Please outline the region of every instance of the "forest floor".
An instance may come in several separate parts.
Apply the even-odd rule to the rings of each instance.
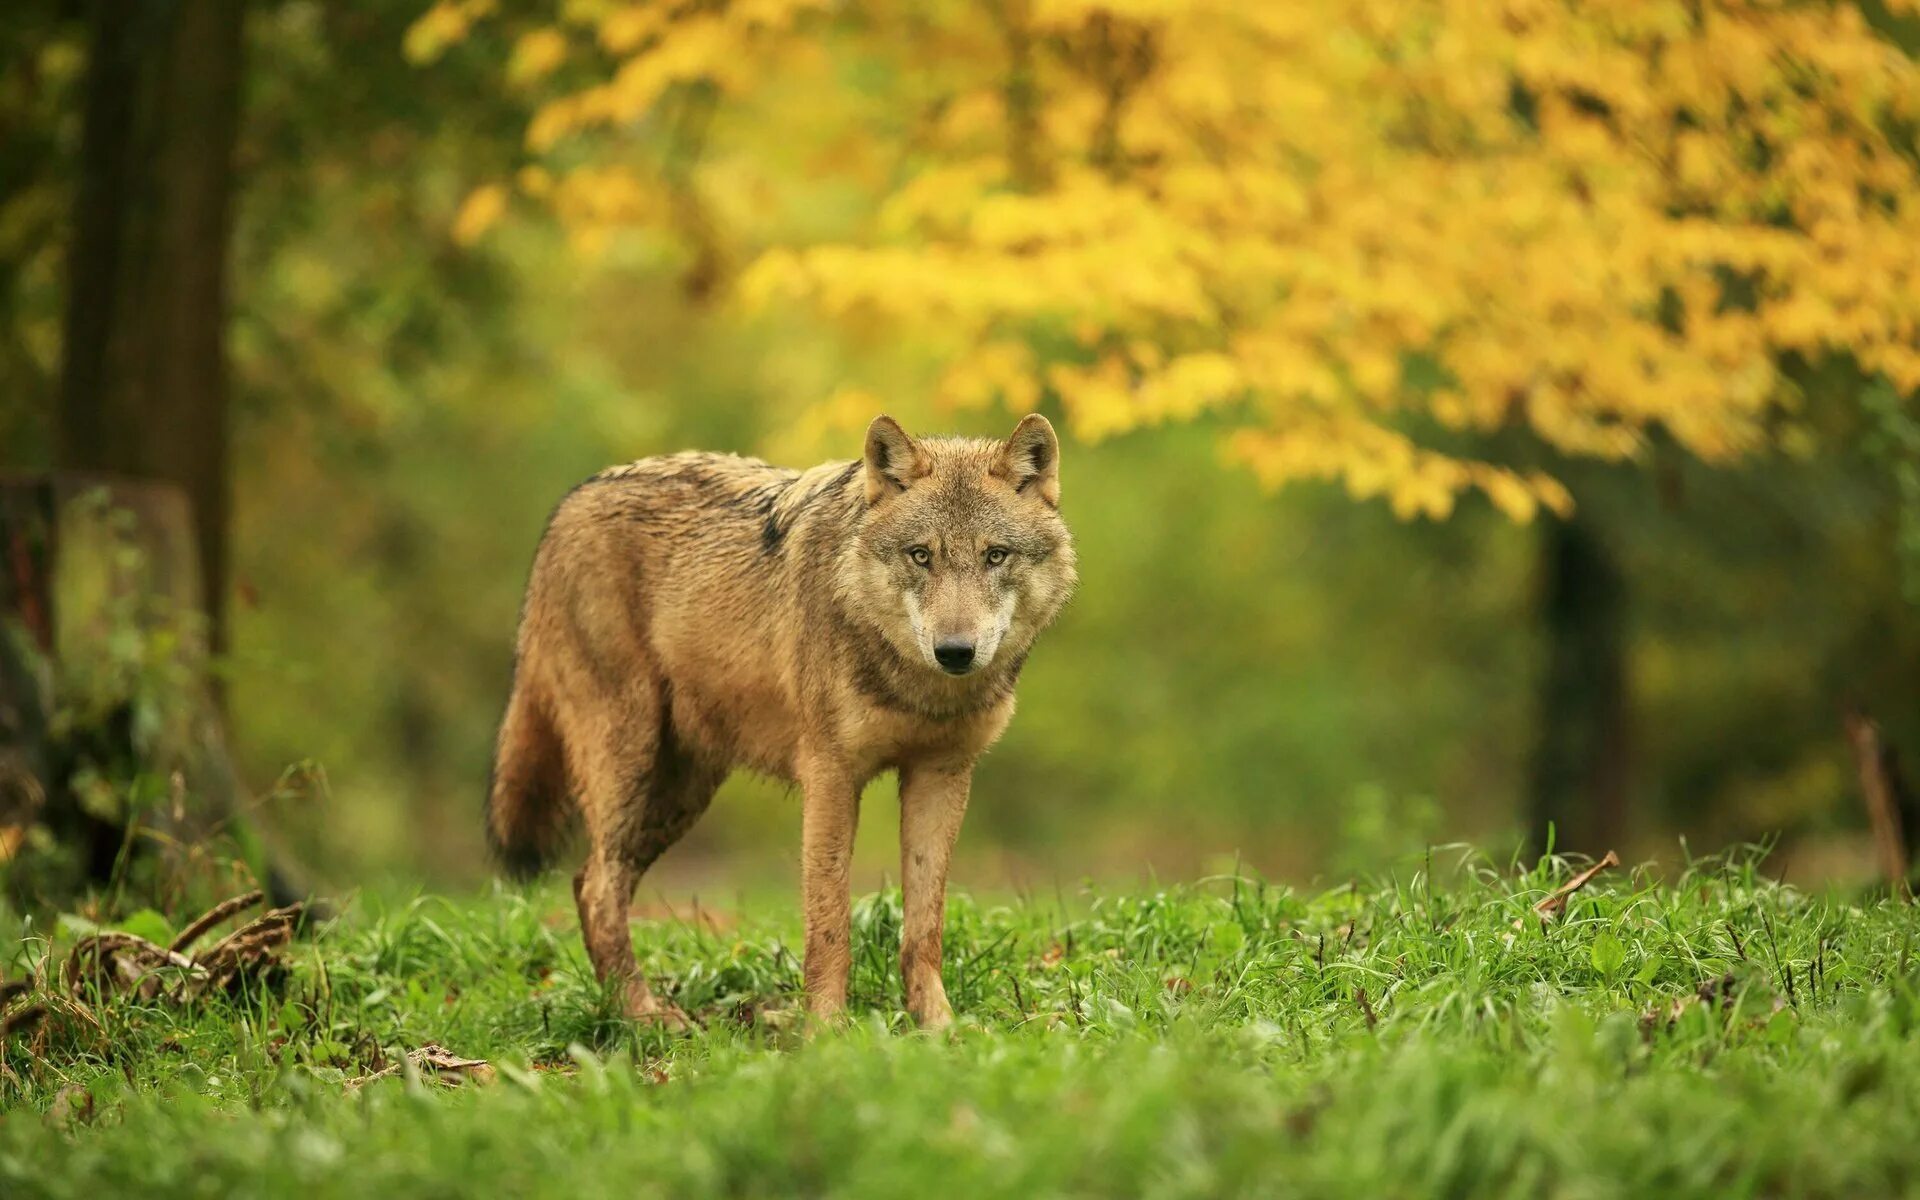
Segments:
[[[798,920],[788,905],[745,913],[686,910],[634,925],[644,965],[705,1028],[679,1035],[620,1021],[588,973],[567,897],[558,885],[456,898],[359,896],[287,952],[282,976],[195,1003],[126,994],[56,1011],[9,1036],[0,1068],[0,1193],[7,1196],[222,1195],[362,1198],[391,1195],[815,1195],[1886,1196],[1920,1193],[1920,963],[1914,963],[1915,909],[1881,898],[1801,892],[1773,883],[1756,856],[1706,860],[1662,881],[1628,869],[1600,874],[1544,919],[1536,908],[1574,877],[1560,862],[1523,874],[1440,850],[1409,871],[1316,894],[1229,878],[1176,887],[951,904],[946,977],[960,1027],[937,1036],[911,1030],[900,1010],[897,894],[858,902],[852,1016],[846,1027],[810,1032],[796,1015]],[[50,950],[31,938],[16,949],[11,978]],[[168,918],[145,912],[125,924],[159,941]],[[55,931],[54,962],[84,926]]]

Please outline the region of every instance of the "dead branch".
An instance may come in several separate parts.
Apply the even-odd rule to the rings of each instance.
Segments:
[[[1605,870],[1621,865],[1616,852],[1609,850],[1602,858],[1537,903],[1533,910],[1543,923],[1549,922],[1552,918],[1563,913],[1569,898]]]
[[[67,993],[77,996],[85,985],[100,995],[132,994],[142,999],[195,1000],[217,992],[233,991],[246,981],[262,978],[280,965],[284,950],[291,941],[304,907],[298,904],[276,909],[237,929],[204,954],[192,955],[182,952],[207,931],[249,907],[262,903],[265,895],[257,890],[224,901],[189,924],[168,948],[136,935],[117,931],[97,933],[80,940],[70,952],[61,974]]]
[[[243,911],[261,903],[264,897],[262,892],[257,889],[221,902],[184,928],[171,942],[168,949],[175,952],[184,952],[211,929]]]
[[[1378,1017],[1367,995],[1365,988],[1362,986],[1355,989],[1354,998],[1360,1010],[1364,1017],[1369,1030],[1375,1028],[1378,1022]]]

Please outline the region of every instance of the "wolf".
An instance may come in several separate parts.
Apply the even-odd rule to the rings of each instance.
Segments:
[[[868,427],[862,458],[796,471],[729,454],[677,453],[603,470],[572,491],[556,508],[536,552],[517,633],[513,684],[496,744],[486,823],[493,850],[510,873],[524,878],[551,862],[577,813],[589,846],[573,885],[585,946],[596,973],[635,1018],[679,1024],[686,1016],[656,994],[636,966],[627,913],[640,875],[693,825],[733,769],[753,770],[797,786],[801,796],[804,982],[808,1012],[830,1019],[844,1010],[850,964],[849,869],[862,787],[886,771],[898,772],[904,909],[900,964],[909,1014],[925,1028],[952,1022],[941,973],[946,878],[977,760],[1008,727],[1017,681],[1032,644],[1065,605],[1077,582],[1074,545],[1060,513],[1059,441],[1047,419],[1033,413],[1006,440],[914,437],[884,414]]]

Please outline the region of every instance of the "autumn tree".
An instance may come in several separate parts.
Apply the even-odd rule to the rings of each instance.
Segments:
[[[832,14],[808,0],[721,4],[567,4],[560,25],[525,32],[507,69],[519,84],[565,80],[531,118],[522,190],[547,200],[585,242],[672,211],[672,181],[636,168],[617,148],[705,96],[751,110],[760,146],[858,136],[883,143],[894,161],[867,229],[852,240],[759,248],[739,284],[749,302],[799,299],[836,314],[910,327],[952,349],[940,396],[956,405],[1054,398],[1086,439],[1219,409],[1234,419],[1229,452],[1271,482],[1329,476],[1408,515],[1445,516],[1462,490],[1478,489],[1516,518],[1570,503],[1551,476],[1455,453],[1453,434],[1520,427],[1563,454],[1631,459],[1657,429],[1703,459],[1721,460],[1794,432],[1783,358],[1842,353],[1907,394],[1919,386],[1916,176],[1910,127],[1920,110],[1920,69],[1850,5],[1462,3],[1443,0],[1370,6],[1059,0],[857,6]],[[765,103],[795,87],[845,88],[855,72],[869,89],[867,125],[823,132],[820,120],[854,117],[844,106]],[[414,52],[427,58],[491,5],[447,0],[415,26]],[[695,167],[694,186],[745,188],[739,157]],[[477,198],[476,227],[503,197]]]

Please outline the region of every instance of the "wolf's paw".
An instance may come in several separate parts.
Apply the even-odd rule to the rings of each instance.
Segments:
[[[630,988],[626,996],[625,1011],[628,1019],[637,1023],[648,1024],[670,1031],[688,1030],[697,1027],[698,1023],[688,1014],[677,1006],[654,995],[650,989]]]
[[[951,1027],[954,1021],[954,1015],[941,980],[936,972],[923,977],[909,978],[905,981],[908,1012],[919,1029],[929,1032],[943,1031]]]
[[[656,1001],[651,1008],[629,1009],[627,1017],[634,1022],[653,1025],[662,1029],[672,1031],[687,1031],[699,1027],[696,1020],[679,1007],[667,1002]]]
[[[954,1012],[943,997],[936,1003],[925,1004],[910,1013],[920,1030],[928,1032],[938,1032],[948,1030],[954,1024]]]
[[[809,1038],[830,1032],[844,1030],[852,1024],[852,1015],[843,1004],[827,1004],[809,1003],[804,1016],[804,1035]]]

